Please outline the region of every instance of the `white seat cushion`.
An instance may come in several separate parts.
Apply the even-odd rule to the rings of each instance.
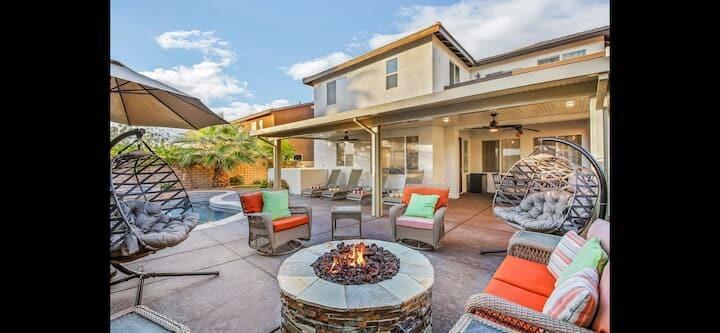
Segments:
[[[419,229],[433,230],[434,223],[433,219],[419,217],[407,216],[404,215],[397,218],[396,223],[398,226],[402,226],[407,227]]]

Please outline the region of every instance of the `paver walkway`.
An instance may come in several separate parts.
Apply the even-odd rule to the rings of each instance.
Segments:
[[[280,325],[280,293],[276,277],[280,265],[287,256],[271,257],[261,256],[247,246],[248,224],[244,221],[193,231],[186,241],[175,247],[160,251],[130,264],[134,268],[141,266],[148,271],[221,270],[220,277],[183,277],[151,279],[145,283],[143,304],[188,326],[195,332],[270,332]],[[469,296],[482,290],[503,258],[503,254],[479,255],[482,250],[505,248],[514,230],[493,216],[491,209],[492,196],[465,193],[460,199],[450,200],[445,220],[446,234],[443,247],[436,251],[423,252],[434,267],[436,276],[432,294],[434,332],[447,332],[461,315],[465,301]],[[310,203],[313,208],[312,238],[306,245],[318,244],[330,240],[330,210],[333,205],[352,205],[356,202],[290,196],[293,203]],[[369,205],[363,208],[363,237],[391,241],[392,236],[387,216],[371,219]],[[133,305],[136,281],[128,281],[111,287],[111,313],[116,312]],[[342,220],[338,222],[338,234],[357,234],[356,222]]]

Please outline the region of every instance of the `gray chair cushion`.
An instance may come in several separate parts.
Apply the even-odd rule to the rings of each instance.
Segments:
[[[553,191],[539,192],[533,193],[524,198],[517,206],[507,207],[495,207],[493,210],[495,215],[509,222],[514,223],[527,230],[540,231],[550,231],[556,229],[564,222],[565,212],[572,197],[568,192],[552,190]]]
[[[137,239],[154,248],[160,249],[177,245],[186,239],[194,228],[199,222],[199,215],[192,212],[187,212],[180,216],[169,216],[163,213],[159,204],[138,200],[127,202],[123,207],[129,219],[131,227],[137,237],[131,235],[111,249],[112,254],[126,256],[131,255],[142,250]],[[112,242],[123,235],[112,235],[111,242]]]

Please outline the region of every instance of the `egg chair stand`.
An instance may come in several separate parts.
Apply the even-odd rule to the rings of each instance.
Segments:
[[[606,178],[596,159],[583,147],[567,140],[556,138],[542,138],[538,149],[529,156],[515,163],[499,183],[493,202],[493,212],[514,228],[544,233],[559,234],[561,235],[570,230],[580,233],[590,224],[594,209],[598,206],[598,218],[606,218],[607,196]],[[567,159],[558,155],[553,149],[545,146],[543,142],[554,142],[566,145],[578,152],[589,161],[592,169],[572,163]],[[507,252],[505,250],[482,251],[481,254]]]
[[[193,212],[189,197],[180,180],[170,166],[151,149],[142,139],[145,130],[140,129],[123,133],[111,141],[111,148],[126,138],[135,136],[135,140],[119,151],[118,155],[112,159],[110,174],[111,181],[110,210],[110,265],[126,276],[113,280],[109,283],[113,285],[138,278],[135,306],[141,304],[144,283],[147,278],[185,276],[218,276],[220,271],[166,272],[144,272],[141,265],[137,270],[124,265],[160,250],[177,245],[184,241],[199,222],[199,215]],[[125,153],[131,147],[137,147],[133,151]]]

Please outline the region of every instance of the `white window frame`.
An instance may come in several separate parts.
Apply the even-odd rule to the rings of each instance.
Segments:
[[[460,67],[451,60],[449,62],[450,66],[449,67],[449,77],[450,85],[456,84],[460,82]]]
[[[587,55],[586,54],[586,49],[580,49],[582,50],[578,50],[570,52],[568,52],[563,54],[562,53],[561,60],[565,60],[583,56]]]
[[[265,120],[262,119],[258,120],[258,127],[259,129],[263,129],[264,127],[264,121]]]
[[[571,141],[568,137],[574,136],[578,137],[580,142],[574,142],[583,147],[583,133],[578,133],[576,134],[561,135],[545,136],[533,136],[533,150],[537,148],[536,141],[545,138],[560,138]],[[549,144],[556,152],[562,144],[555,142],[550,142]],[[574,163],[582,164],[583,160],[582,155],[578,154],[579,161],[570,161]],[[563,156],[566,157],[568,156]]]
[[[559,54],[557,55],[550,56],[542,58],[541,58],[537,60],[537,65],[542,65],[555,62],[560,61],[561,56]],[[543,63],[540,63],[544,61],[547,61]],[[555,59],[556,60],[551,60],[551,59]],[[551,61],[548,61],[549,60]]]
[[[503,141],[510,140],[518,140],[518,143],[520,143],[520,139],[506,138],[498,138],[500,139],[482,140],[483,142],[488,141],[497,141],[497,151],[492,154],[496,154],[496,158],[498,166],[498,173],[506,173],[508,168],[509,169],[513,164],[506,166],[504,164],[503,153],[503,149],[507,148]],[[484,166],[484,159],[486,155],[486,151],[483,151],[483,159],[481,162]],[[522,159],[522,150],[519,156],[519,158]],[[521,146],[516,149],[522,149]],[[482,171],[488,172],[486,169]]]
[[[257,123],[258,122],[255,121],[251,122],[251,130],[255,131],[256,129],[257,131]]]
[[[346,142],[337,142],[335,147],[336,157],[336,165],[337,167],[346,166],[345,154],[346,148]],[[342,158],[340,159],[337,156],[339,152],[338,151],[341,144],[342,146]],[[342,160],[342,165],[339,164],[340,160],[341,160]]]
[[[326,83],[326,103],[328,106],[333,105],[337,103],[337,80],[333,80]],[[330,87],[332,83],[333,89],[333,100],[331,104],[330,102]]]
[[[397,57],[393,58],[386,61],[386,73],[385,77],[386,89],[387,90],[399,87],[399,61]],[[394,75],[396,76],[395,81],[395,86],[391,87],[388,86],[388,78],[393,75]],[[395,62],[395,71],[390,73],[388,73],[388,69],[387,68],[389,63],[394,60]]]

